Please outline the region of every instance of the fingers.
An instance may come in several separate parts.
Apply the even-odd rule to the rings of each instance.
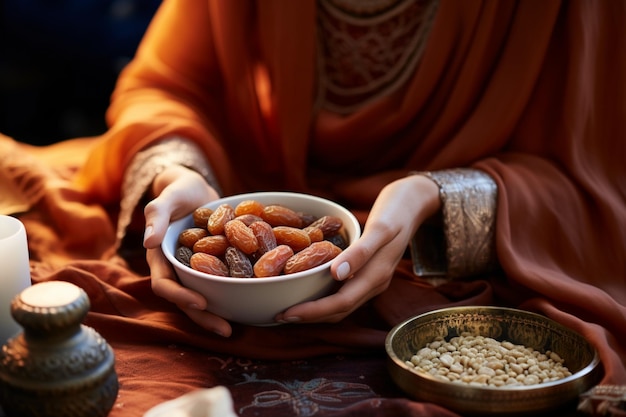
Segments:
[[[146,225],[144,233],[144,247],[148,249],[157,248],[162,242],[170,222],[171,215],[171,211],[169,203],[167,199],[157,198],[146,205],[144,209],[144,214],[146,221]]]
[[[411,176],[390,183],[382,190],[372,207],[361,237],[340,254],[334,261],[331,267],[331,272],[337,280],[342,281],[354,275],[366,264],[371,261],[373,256],[385,246],[389,246],[388,253],[395,257],[403,253],[409,241],[423,220],[429,216],[437,209],[438,195],[438,188],[431,180],[420,176]]]
[[[144,209],[146,224],[144,236],[144,245],[147,249],[146,258],[150,268],[152,289],[155,294],[175,304],[197,324],[206,329],[219,335],[227,337],[232,334],[232,329],[229,323],[221,317],[206,311],[207,301],[202,295],[190,289],[184,287],[175,279],[175,272],[159,248],[170,222],[188,214],[198,207],[218,197],[216,191],[206,183],[203,177],[196,172],[181,166],[171,166],[158,175],[153,184],[153,192],[157,197],[147,204]]]
[[[438,190],[429,179],[415,176],[417,178],[406,178],[391,183],[382,190],[372,208],[361,237],[336,257],[331,266],[331,273],[338,281],[344,281],[342,288],[336,293],[324,298],[294,306],[277,316],[277,320],[310,322],[339,321],[370,299],[384,291],[388,286],[398,263],[403,255],[410,239],[422,220],[433,212],[437,205],[431,201],[438,198]]]
[[[218,316],[207,311],[203,311],[192,309],[182,309],[194,322],[203,328],[222,337],[230,337],[232,334],[232,327],[227,321]]]
[[[373,297],[383,292],[389,286],[393,269],[384,268],[380,263],[373,262],[361,270],[357,276],[345,282],[341,288],[335,293],[320,299],[296,305],[277,315],[276,320],[280,322],[338,322],[347,316]]]
[[[175,273],[160,249],[147,249],[146,258],[150,268],[152,289],[155,294],[177,305],[181,308],[201,310],[206,308],[206,301],[203,296],[196,292],[181,286],[175,278]]]
[[[368,225],[365,229],[361,237],[337,256],[331,265],[331,273],[337,280],[342,281],[351,277],[373,258],[376,252],[393,240],[396,236],[397,232],[380,223]]]
[[[151,272],[151,283],[153,292],[157,295],[175,304],[188,316],[197,324],[209,331],[228,338],[232,334],[232,329],[229,323],[225,320],[205,310],[207,306],[206,299],[200,294],[182,286],[175,278],[175,273],[164,256],[160,249],[148,249],[146,256]]]
[[[331,265],[331,273],[335,279],[345,282],[338,292],[321,299],[296,305],[276,317],[277,321],[292,322],[335,322],[340,321],[370,299],[381,293],[388,287],[394,271],[416,229],[422,221],[438,209],[439,199],[437,186],[426,177],[414,176],[391,182],[381,192],[373,206],[361,237],[340,254]],[[227,337],[233,331],[227,321],[206,311],[206,300],[199,294],[180,285],[174,278],[174,272],[158,247],[161,242],[170,222],[190,213],[196,208],[218,197],[214,189],[208,185],[200,175],[184,167],[173,167],[167,169],[155,179],[153,190],[158,197],[145,206],[146,228],[143,245],[148,249],[147,257],[151,270],[153,291],[158,295],[176,304],[195,322],[204,328]]]
[[[197,172],[178,166],[174,166],[167,169],[155,179],[153,190],[157,196],[145,206],[144,211],[146,222],[146,227],[144,235],[144,247],[149,248],[156,248],[162,241],[170,222],[188,214],[198,207],[219,197],[217,193]]]

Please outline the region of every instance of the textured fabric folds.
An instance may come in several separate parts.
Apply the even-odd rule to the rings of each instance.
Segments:
[[[341,415],[332,405],[300,401],[332,397],[341,388],[364,399],[346,406],[344,415],[395,415],[451,416],[455,414],[435,405],[418,403],[393,392],[384,370],[384,339],[390,327],[407,318],[440,307],[483,304],[504,305],[539,312],[583,334],[597,348],[605,369],[602,384],[626,385],[626,123],[626,5],[623,1],[569,0],[441,0],[418,64],[402,86],[345,116],[314,107],[318,96],[316,2],[312,0],[214,1],[164,0],[134,59],[121,74],[107,117],[111,129],[101,137],[41,149],[0,143],[13,156],[1,155],[3,181],[10,185],[14,201],[26,202],[29,209],[20,215],[28,233],[33,281],[64,279],[86,288],[93,305],[87,319],[114,347],[122,380],[120,398],[111,416],[141,416],[141,410],[194,389],[229,383],[240,412],[259,411],[261,399],[284,399],[285,409]],[[236,325],[230,340],[205,333],[172,305],[152,294],[140,240],[133,247],[138,253],[113,254],[122,178],[136,152],[169,136],[188,138],[204,151],[224,195],[257,190],[293,190],[328,197],[351,208],[363,221],[382,186],[411,172],[469,168],[488,174],[498,188],[494,241],[499,270],[435,285],[413,274],[410,258],[401,259],[389,288],[341,323],[257,328]],[[330,355],[335,385],[313,371],[316,358]],[[290,382],[269,386],[271,378],[259,381],[275,361],[292,361],[274,372]],[[31,156],[40,164],[36,171],[5,170],[9,159],[14,167],[33,166]],[[267,396],[259,398],[256,389],[262,382]],[[297,368],[298,375],[289,374],[289,365]],[[329,391],[319,396],[313,387]]]

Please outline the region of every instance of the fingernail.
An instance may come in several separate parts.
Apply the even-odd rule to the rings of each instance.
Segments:
[[[284,321],[288,323],[293,323],[302,321],[301,320],[301,318],[296,316],[290,316],[292,317],[288,317],[284,318]]]
[[[341,281],[345,279],[349,276],[350,272],[350,265],[346,262],[342,262],[338,267],[336,271],[337,273],[337,279]]]
[[[188,307],[191,309],[197,310],[201,310],[200,306],[197,304],[193,303],[188,305]]]
[[[147,239],[151,236],[152,236],[153,232],[153,228],[150,224],[149,226],[147,226],[144,232],[144,244],[146,240]]]

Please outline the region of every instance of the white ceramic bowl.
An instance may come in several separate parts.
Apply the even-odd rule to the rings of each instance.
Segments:
[[[163,252],[174,268],[178,277],[183,285],[204,295],[208,303],[207,310],[233,322],[261,326],[277,325],[274,318],[277,314],[296,304],[320,298],[336,290],[337,286],[330,273],[330,265],[332,261],[306,271],[281,276],[261,278],[238,278],[217,276],[197,271],[183,264],[174,257],[178,243],[178,237],[181,231],[193,225],[192,215],[183,218],[171,223],[166,233],[162,246]],[[352,213],[337,203],[316,196],[287,192],[259,192],[232,196],[213,201],[205,206],[214,209],[225,202],[234,208],[240,202],[246,200],[256,200],[263,204],[278,204],[317,216],[332,215],[342,219],[349,245],[360,236],[361,230],[358,221]]]

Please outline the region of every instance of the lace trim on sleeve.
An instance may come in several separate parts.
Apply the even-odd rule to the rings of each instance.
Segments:
[[[452,278],[476,275],[492,269],[497,265],[494,241],[495,223],[497,200],[497,185],[489,175],[479,170],[466,168],[453,169],[419,173],[434,181],[439,187],[442,206],[441,217],[424,224],[411,242],[411,251],[415,273],[422,276],[443,276]],[[444,247],[446,251],[436,250],[437,245]],[[432,232],[439,229],[439,235]]]
[[[120,212],[118,220],[116,237],[118,247],[121,242],[132,219],[133,213],[144,195],[151,185],[155,177],[166,168],[175,165],[181,165],[194,170],[201,174],[212,187],[221,195],[221,191],[210,165],[203,152],[197,145],[186,139],[176,137],[163,140],[137,153],[127,168],[122,182],[122,196],[120,204]]]

